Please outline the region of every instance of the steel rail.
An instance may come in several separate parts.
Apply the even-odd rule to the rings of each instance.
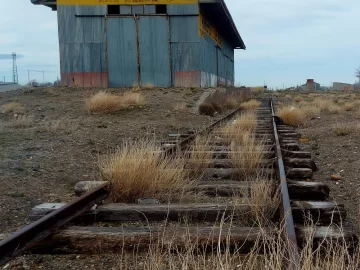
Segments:
[[[187,137],[179,142],[177,144],[170,148],[165,151],[165,155],[173,155],[177,153],[179,151],[184,150],[184,148],[196,139],[197,136],[201,136],[205,134],[209,133],[216,127],[232,118],[242,110],[238,109],[220,119],[204,129]]]
[[[97,203],[107,198],[109,194],[108,189],[108,184],[104,184],[72,202],[58,209],[33,223],[32,223],[16,232],[14,234],[0,242],[0,265],[4,265],[12,258],[32,247],[45,238],[52,234],[58,229],[73,220],[80,215],[89,210]]]
[[[278,176],[280,181],[281,193],[282,206],[281,213],[284,219],[285,223],[285,233],[290,245],[289,255],[291,259],[289,262],[289,269],[298,269],[300,262],[300,255],[298,251],[298,245],[296,235],[294,222],[292,213],[286,176],[283,158],[279,139],[277,126],[275,120],[276,117],[274,109],[273,101],[274,100],[270,99],[270,103],[272,116],[272,121],[274,136],[276,152],[276,157],[278,169]]]

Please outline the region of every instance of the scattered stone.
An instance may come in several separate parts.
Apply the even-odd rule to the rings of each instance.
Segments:
[[[337,174],[333,174],[332,176],[331,174],[331,180],[336,181],[338,181],[342,179],[341,175]]]

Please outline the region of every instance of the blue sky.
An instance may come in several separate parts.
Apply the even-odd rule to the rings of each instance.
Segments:
[[[235,56],[235,75],[237,84],[252,86],[261,85],[265,82],[271,87],[285,87],[304,83],[307,78],[313,78],[318,82],[324,85],[329,85],[334,81],[355,83],[354,70],[360,66],[360,0],[249,0],[225,0],[248,50],[237,50]],[[45,80],[54,81],[59,75],[59,61],[56,13],[45,7],[32,5],[29,0],[2,1],[0,21],[0,54],[10,54],[14,51],[25,56],[18,60],[19,80],[24,84],[28,79],[28,70],[45,70]],[[0,81],[5,75],[7,80],[11,80],[11,74],[12,64],[11,60],[0,60]],[[31,71],[30,79],[42,80],[42,74]]]

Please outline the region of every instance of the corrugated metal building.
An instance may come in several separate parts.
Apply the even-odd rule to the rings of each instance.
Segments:
[[[111,87],[129,87],[135,84],[151,84],[158,87],[213,87],[219,85],[234,85],[234,49],[245,49],[244,43],[223,0],[56,0],[30,0],[35,4],[41,4],[46,5],[57,11],[60,52],[60,58],[61,80],[64,85],[72,86]]]

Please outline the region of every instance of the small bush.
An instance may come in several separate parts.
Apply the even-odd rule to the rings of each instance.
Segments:
[[[113,202],[124,202],[133,203],[141,198],[148,197],[152,197],[169,202],[189,183],[187,173],[184,167],[184,160],[179,158],[164,157],[161,152],[159,147],[156,147],[153,142],[143,141],[135,143],[126,143],[113,154],[108,156],[102,157],[99,162],[100,171],[102,180],[110,182],[111,187],[110,192],[111,198]]]
[[[333,129],[334,133],[338,136],[345,136],[350,134],[354,131],[354,127],[352,125],[344,123],[340,123],[335,125],[334,124]]]
[[[17,114],[24,113],[25,109],[20,103],[14,102],[13,102],[6,104],[2,105],[2,112],[6,114],[7,113],[13,113]]]
[[[355,105],[352,103],[345,103],[344,106],[343,105],[345,111],[352,111],[354,109]]]
[[[250,100],[241,104],[241,109],[246,110],[256,110],[261,104],[261,102],[257,100],[253,99],[251,100]]]
[[[303,99],[301,96],[300,96],[296,96],[294,100],[296,100],[294,101],[298,103],[304,100]]]
[[[277,114],[284,123],[284,124],[294,126],[300,126],[305,124],[306,120],[304,112],[299,109],[300,108],[288,107],[284,107],[280,109],[279,109]]]
[[[204,103],[199,106],[199,111],[200,115],[214,116],[214,115],[216,111],[213,105],[208,103]]]
[[[86,107],[88,111],[93,112],[111,113],[116,112],[120,110],[128,108],[131,106],[140,106],[145,104],[145,98],[139,93],[131,92],[127,92],[120,96],[109,93],[105,91],[101,91],[86,100]]]

